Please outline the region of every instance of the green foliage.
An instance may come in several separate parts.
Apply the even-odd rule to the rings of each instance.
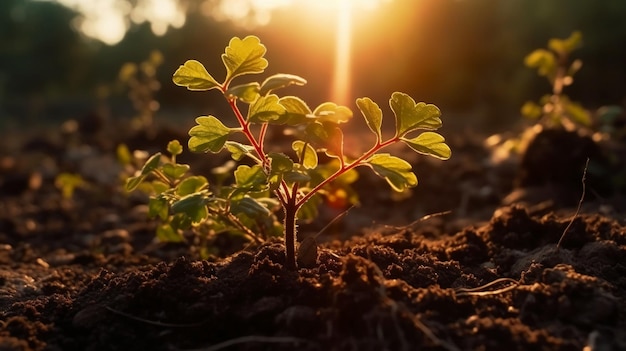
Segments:
[[[539,120],[547,126],[562,126],[569,130],[574,130],[578,126],[588,127],[591,123],[590,113],[579,104],[570,100],[563,92],[564,87],[571,85],[575,74],[582,66],[582,61],[577,59],[569,63],[569,55],[582,44],[582,34],[576,31],[572,33],[570,37],[565,39],[551,39],[548,43],[548,49],[538,49],[527,55],[524,61],[526,66],[537,69],[538,74],[547,78],[552,87],[552,94],[545,95],[540,99],[539,104],[528,100],[521,108],[522,115],[530,119]]]
[[[268,64],[264,56],[266,49],[257,37],[249,36],[242,39],[233,37],[221,58],[227,71],[224,81],[220,82],[211,76],[200,62],[189,59],[174,72],[173,82],[194,91],[217,89],[221,91],[237,119],[238,126],[229,127],[213,116],[200,116],[189,132],[188,146],[191,151],[216,153],[226,150],[235,162],[248,158],[252,163],[227,168],[221,167],[215,173],[226,179],[226,173],[233,169],[234,185],[211,185],[204,177],[187,176],[189,167],[175,163],[175,157],[181,150],[175,143],[168,146],[171,158],[155,153],[135,176],[128,179],[127,187],[130,191],[154,176],[150,212],[151,216],[161,218],[165,224],[160,230],[158,237],[173,240],[183,229],[209,223],[217,230],[235,230],[246,234],[253,239],[258,239],[263,230],[284,230],[287,266],[295,269],[295,237],[296,219],[307,220],[315,218],[318,206],[325,200],[333,206],[345,206],[358,203],[358,197],[350,185],[359,177],[354,168],[365,165],[390,184],[392,190],[401,191],[416,186],[418,182],[410,164],[401,158],[380,151],[387,146],[401,142],[417,152],[444,160],[452,156],[443,136],[433,131],[441,127],[440,111],[436,106],[415,101],[405,93],[395,92],[388,101],[396,120],[396,132],[391,138],[385,138],[381,129],[383,118],[382,109],[368,97],[355,100],[365,122],[376,137],[370,149],[355,159],[345,154],[343,146],[344,134],[341,128],[353,118],[353,112],[347,107],[326,101],[312,110],[303,100],[295,96],[278,96],[275,91],[291,85],[304,85],[306,80],[295,75],[279,74],[271,76],[262,82],[252,82],[231,86],[231,82],[237,77],[263,73]],[[275,126],[291,129],[295,137],[290,150],[266,153],[265,148],[267,130]],[[285,223],[283,228],[276,224],[274,212],[283,207]],[[325,153],[330,159],[325,163],[320,163],[319,153]],[[243,136],[243,142],[236,135]]]

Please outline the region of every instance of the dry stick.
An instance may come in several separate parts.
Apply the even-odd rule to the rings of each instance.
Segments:
[[[565,236],[567,232],[573,224],[574,220],[576,219],[578,215],[583,201],[585,196],[586,188],[586,176],[589,162],[589,158],[587,158],[583,172],[582,181],[582,193],[580,198],[578,204],[576,211],[570,222],[569,222],[567,226],[564,230],[556,246],[556,251],[557,253]]]
[[[156,326],[164,327],[183,328],[188,328],[201,326],[204,323],[202,322],[187,324],[179,324],[167,323],[155,321],[150,320],[134,316],[129,314],[112,308],[108,306],[104,306],[106,310],[118,315],[137,321],[148,324]]]
[[[304,339],[292,337],[276,337],[258,336],[250,335],[236,338],[219,343],[207,348],[195,349],[187,349],[184,351],[215,351],[227,348],[236,345],[240,344],[257,342],[260,343],[294,343],[294,344],[306,342],[311,342],[311,341]]]
[[[421,222],[428,220],[435,217],[446,215],[452,213],[451,209],[446,211],[444,211],[436,213],[426,215],[406,225],[402,226],[395,226],[385,225],[383,228],[387,229],[402,230],[410,228]]]

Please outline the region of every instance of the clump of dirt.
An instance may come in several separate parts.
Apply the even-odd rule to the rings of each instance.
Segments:
[[[514,185],[509,170],[484,162],[488,155],[479,138],[474,142],[461,138],[465,146],[454,148],[456,157],[445,163],[418,163],[415,167],[441,176],[423,179],[433,191],[418,190],[413,198],[394,202],[388,195],[374,194],[385,208],[373,208],[369,215],[381,222],[392,212],[402,213],[405,223],[392,227],[368,224],[364,234],[356,230],[354,223],[333,228],[340,235],[324,235],[315,267],[289,271],[284,268],[284,248],[280,240],[249,246],[233,254],[233,247],[223,249],[224,257],[203,261],[186,244],[163,244],[154,241],[155,223],[146,218],[145,199],[120,193],[114,182],[91,180],[92,188],[78,189],[72,199],[63,199],[53,183],[54,176],[64,168],[80,170],[81,158],[66,159],[71,148],[57,140],[54,148],[32,148],[18,156],[3,155],[0,188],[0,349],[5,350],[391,350],[582,350],[626,350],[626,231],[623,201],[619,194],[603,199],[588,198],[575,218],[575,206],[557,202],[503,206],[499,202]],[[361,222],[376,201],[361,208],[355,217]],[[454,210],[407,224],[430,211]],[[106,159],[107,151],[92,145],[90,153]],[[467,189],[476,186],[490,190],[468,196]],[[365,175],[357,187],[374,188]],[[431,201],[415,207],[419,199]],[[564,236],[560,249],[555,244]],[[553,179],[541,184],[550,187]],[[439,202],[437,194],[446,194]]]

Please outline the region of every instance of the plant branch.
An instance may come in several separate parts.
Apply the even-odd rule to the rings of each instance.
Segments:
[[[362,165],[364,161],[370,157],[375,153],[388,146],[397,142],[400,138],[397,136],[382,143],[377,141],[376,144],[365,153],[352,162],[347,164],[343,163],[341,167],[334,173],[321,182],[313,188],[300,199],[298,201],[296,204],[298,208],[304,204],[307,201],[316,193],[325,186],[346,172],[352,169]]]

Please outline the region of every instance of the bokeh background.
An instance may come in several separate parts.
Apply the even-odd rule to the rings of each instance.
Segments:
[[[232,36],[258,35],[267,47],[270,65],[260,80],[272,73],[293,73],[308,79],[307,87],[290,88],[288,92],[303,97],[312,106],[334,98],[345,99],[352,109],[355,97],[368,96],[384,106],[393,90],[405,91],[418,100],[437,104],[443,110],[445,122],[449,125],[495,131],[504,129],[520,120],[519,108],[527,100],[534,100],[550,90],[548,83],[523,65],[524,56],[537,47],[545,47],[550,37],[566,38],[574,29],[583,32],[584,46],[573,54],[585,63],[566,93],[589,109],[605,105],[624,105],[626,94],[626,0],[361,0],[343,1],[349,8],[349,18],[338,6],[341,1],[274,0],[1,0],[0,8],[0,131],[7,132],[27,128],[55,126],[67,119],[79,119],[96,111],[106,111],[110,118],[130,118],[136,113],[124,84],[120,84],[119,73],[125,63],[141,63],[157,49],[164,59],[154,72],[161,85],[154,98],[159,103],[156,117],[187,128],[196,115],[220,112],[225,106],[218,93],[192,93],[171,83],[171,74],[187,59],[198,59],[220,80],[225,73],[219,56]],[[338,27],[342,20],[349,29],[349,41],[342,44],[349,49],[349,65],[340,67],[349,83],[342,97],[332,90],[336,74]]]

